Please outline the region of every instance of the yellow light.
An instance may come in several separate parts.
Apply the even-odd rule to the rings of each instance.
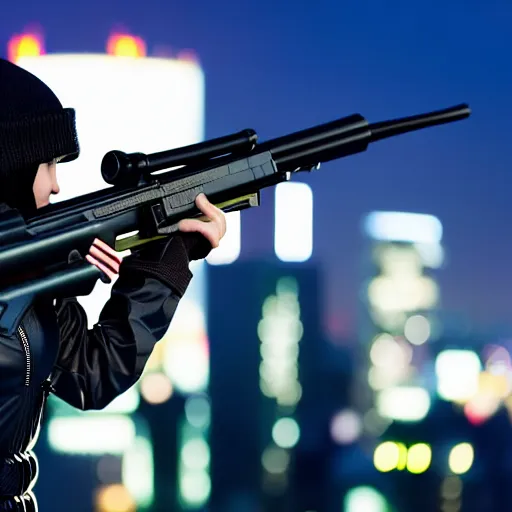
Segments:
[[[431,449],[428,445],[423,443],[419,443],[414,445],[409,448],[407,458],[407,470],[412,473],[417,474],[423,473],[427,470],[430,465],[432,457]]]
[[[404,470],[406,468],[407,460],[407,447],[402,443],[395,443],[398,447],[399,451],[399,458],[398,463],[396,469],[400,471]]]
[[[16,62],[23,57],[36,57],[41,55],[44,53],[42,37],[35,34],[26,33],[28,34],[17,35],[12,38],[11,39],[8,44],[8,60],[12,62]]]
[[[452,448],[449,457],[448,463],[451,471],[456,474],[463,474],[467,472],[471,468],[474,458],[474,451],[472,446],[468,443],[460,443]]]
[[[498,398],[504,398],[510,394],[510,373],[494,374],[488,371],[484,371],[480,373],[479,380],[479,391],[491,395],[493,395]]]
[[[146,44],[141,38],[125,34],[114,33],[109,38],[107,44],[107,53],[119,57],[130,57],[134,58],[146,56]]]
[[[104,487],[99,490],[96,500],[97,502],[97,508],[98,512],[136,512],[136,503],[124,485],[117,484]]]
[[[403,274],[403,276],[397,275],[382,275],[375,278],[371,281],[368,287],[368,295],[371,305],[376,309],[391,313],[413,311],[421,309],[428,309],[432,308],[437,304],[439,296],[439,290],[438,286],[433,279],[427,276],[411,276]]]
[[[381,472],[389,472],[398,467],[400,460],[400,448],[398,444],[394,442],[389,441],[380,444],[374,451],[374,465],[377,470]]]

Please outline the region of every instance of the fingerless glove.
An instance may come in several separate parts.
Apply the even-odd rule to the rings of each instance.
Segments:
[[[212,249],[210,242],[200,233],[186,233],[178,232],[169,239],[151,243],[127,257],[122,262],[120,270],[120,277],[128,273],[153,277],[163,282],[174,290],[181,297],[185,292],[193,275],[189,268],[190,261],[202,259],[209,255]]]

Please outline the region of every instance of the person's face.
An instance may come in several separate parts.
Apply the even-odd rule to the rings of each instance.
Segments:
[[[33,191],[37,208],[41,208],[49,204],[51,194],[58,194],[60,190],[57,180],[56,173],[56,162],[54,161],[49,163],[41,164],[38,169],[33,186]]]

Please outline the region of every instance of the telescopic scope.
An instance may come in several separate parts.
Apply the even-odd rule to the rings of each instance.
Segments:
[[[246,129],[234,134],[171,150],[151,154],[137,153],[128,154],[116,150],[106,153],[103,158],[101,166],[102,176],[106,183],[116,185],[136,184],[142,175],[174,167],[197,164],[218,157],[233,154],[248,152],[252,151],[256,145],[257,135],[253,129]]]

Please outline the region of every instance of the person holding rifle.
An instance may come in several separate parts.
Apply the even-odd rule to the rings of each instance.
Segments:
[[[219,243],[226,231],[225,214],[201,194],[196,199],[196,205],[203,214],[202,219],[185,219],[180,222],[178,232],[133,252],[123,259],[102,240],[95,240],[86,256],[87,261],[115,282],[97,323],[89,330],[86,313],[75,297],[34,300],[11,336],[0,333],[0,511],[36,512],[37,503],[32,490],[37,477],[38,462],[31,450],[36,442],[44,406],[50,392],[80,410],[102,409],[137,382],[155,345],[166,334],[180,300],[193,277],[189,267],[191,261],[205,258]],[[74,109],[64,107],[49,87],[36,77],[13,63],[0,59],[0,215],[13,208],[27,218],[50,203],[50,196],[59,192],[55,165],[75,160],[80,155]]]

